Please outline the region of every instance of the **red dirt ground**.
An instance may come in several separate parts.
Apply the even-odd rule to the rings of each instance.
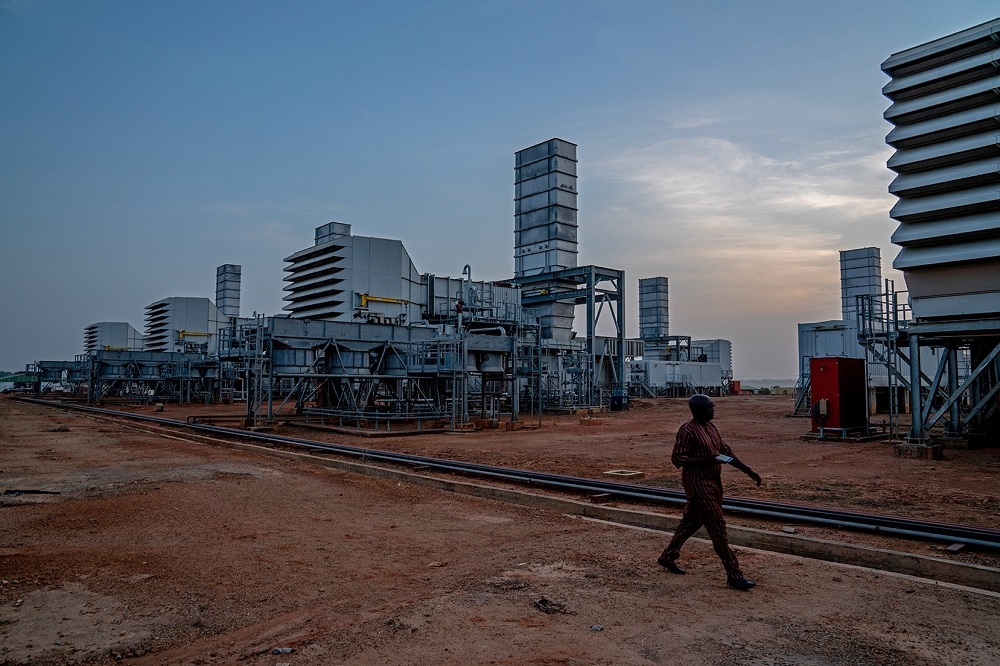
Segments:
[[[760,586],[744,594],[729,589],[709,543],[692,539],[681,557],[689,575],[673,576],[652,564],[668,535],[527,509],[134,430],[121,424],[0,398],[0,490],[51,490],[60,494],[3,495],[0,505],[0,664],[132,663],[141,664],[710,664],[715,665],[1000,664],[1000,596],[890,574],[739,548],[744,569]],[[792,404],[780,396],[719,399],[716,423],[740,456],[765,477],[760,489],[732,469],[725,472],[726,492],[995,526],[999,512],[1000,450],[947,449],[940,461],[896,458],[887,443],[844,444],[802,441],[806,420],[785,418]],[[367,440],[285,426],[280,431],[357,445],[592,476],[614,468],[643,471],[645,483],[678,486],[680,474],[668,464],[673,434],[687,415],[684,400],[644,402],[630,412],[601,415],[602,426],[581,426],[578,417],[544,417],[540,429]],[[534,603],[544,596],[566,612],[544,613]],[[168,406],[162,416],[182,418],[190,411]]]

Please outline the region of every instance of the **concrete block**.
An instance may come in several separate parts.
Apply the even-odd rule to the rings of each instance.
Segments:
[[[939,460],[943,458],[943,450],[944,448],[942,444],[922,444],[900,443],[894,445],[894,452],[897,457],[934,460]]]

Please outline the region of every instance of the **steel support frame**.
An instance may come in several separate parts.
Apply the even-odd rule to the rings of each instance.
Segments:
[[[931,430],[947,413],[949,418],[944,431],[947,436],[960,436],[969,432],[969,426],[992,416],[997,408],[995,397],[1000,391],[1000,320],[980,320],[968,322],[914,323],[908,327],[910,354],[911,385],[919,387],[920,369],[919,347],[923,344],[944,349],[944,353],[924,405],[923,390],[910,390],[913,420],[907,440],[912,443],[928,443]],[[958,359],[959,347],[978,345],[982,353],[981,359],[963,381],[959,384]],[[945,370],[947,387],[942,404],[932,413],[931,398],[943,379]],[[963,396],[968,396],[969,409],[962,409]]]
[[[613,384],[610,395],[624,395],[625,385],[625,324],[624,295],[625,271],[589,265],[530,276],[522,276],[512,280],[522,288],[522,307],[529,307],[557,303],[569,303],[586,306],[586,378],[584,402],[591,407],[602,388],[598,384],[596,342],[596,328],[606,305],[615,329],[617,348],[613,366]]]
[[[485,410],[488,397],[483,389],[488,381],[517,386],[513,371],[491,373],[478,377],[481,373],[467,366],[467,331],[451,338],[414,341],[374,341],[295,337],[303,349],[311,349],[317,353],[311,367],[292,372],[276,369],[271,361],[287,341],[285,337],[275,338],[265,318],[247,325],[238,338],[247,342],[234,349],[244,366],[248,391],[246,421],[252,426],[275,420],[280,412],[294,399],[296,410],[302,410],[307,400],[318,399],[320,406],[309,411],[349,419],[412,419],[447,418],[451,409],[451,427],[469,423],[469,397],[480,412]],[[325,366],[332,358],[337,369],[349,366],[341,354],[343,350],[358,351],[351,346],[359,342],[371,342],[371,362],[363,372],[327,372]],[[516,407],[512,406],[512,417],[516,417]]]

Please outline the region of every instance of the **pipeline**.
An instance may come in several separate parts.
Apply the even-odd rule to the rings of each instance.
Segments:
[[[435,470],[586,493],[606,493],[617,497],[665,505],[682,505],[686,500],[683,492],[650,486],[531,471],[393,452],[278,435],[272,435],[199,423],[193,423],[80,405],[73,405],[17,396],[15,399],[36,404],[153,423],[160,425],[263,443],[296,447],[315,452],[355,457],[359,459],[430,468]],[[988,550],[1000,551],[1000,530],[949,524],[892,516],[727,496],[723,500],[723,510],[735,514],[853,530],[876,534],[967,545]]]

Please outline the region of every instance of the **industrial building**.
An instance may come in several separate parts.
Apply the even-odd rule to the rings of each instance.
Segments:
[[[668,279],[660,275],[638,281],[639,338],[625,338],[625,270],[578,263],[578,164],[576,144],[555,137],[514,153],[513,273],[509,278],[476,281],[470,264],[456,277],[420,271],[401,240],[356,235],[349,224],[331,221],[316,228],[313,244],[286,256],[284,314],[243,318],[239,316],[240,266],[226,263],[217,269],[216,299],[169,297],[148,305],[142,340],[125,322],[93,324],[86,330],[84,352],[73,361],[39,362],[31,369],[41,381],[55,378],[82,386],[91,402],[111,398],[246,401],[248,422],[258,423],[293,413],[323,422],[375,428],[423,427],[431,422],[457,428],[479,421],[516,423],[524,411],[626,408],[630,396],[686,395],[696,391],[726,393],[732,378],[732,344],[724,339],[695,340],[670,333]],[[891,102],[884,116],[894,126],[885,139],[896,151],[887,164],[897,175],[889,190],[900,199],[889,214],[899,225],[891,240],[902,249],[892,265],[903,272],[906,291],[882,277],[877,247],[841,251],[841,319],[799,325],[799,384],[795,412],[812,415],[814,428],[846,434],[868,431],[867,414],[885,408],[895,429],[900,412],[911,412],[906,441],[919,448],[930,445],[932,436],[983,438],[1000,432],[1000,200],[998,88],[995,84],[1000,19],[892,55],[881,66],[891,80],[882,90]],[[613,335],[597,335],[601,323],[610,322]]]
[[[719,395],[728,392],[732,376],[732,343],[727,340],[693,340],[688,336],[671,336],[669,328],[669,278],[661,276],[639,279],[639,328],[643,351],[642,358],[632,360],[629,364],[630,391],[635,395],[662,396],[682,396],[700,392]]]
[[[995,440],[1000,432],[1000,242],[1000,171],[996,168],[1000,149],[1000,89],[995,82],[1000,55],[1000,19],[996,19],[894,54],[882,63],[882,69],[891,79],[882,92],[892,102],[883,116],[894,126],[885,139],[895,150],[887,165],[897,175],[888,189],[899,198],[889,215],[899,223],[891,239],[901,249],[892,266],[903,272],[907,292],[887,294],[878,305],[873,298],[862,309],[860,335],[879,348],[890,366],[898,356],[910,359],[909,376],[903,379],[909,391],[913,423],[907,439],[916,446],[926,445],[938,425],[945,436]],[[923,364],[921,349],[939,349],[937,364]],[[961,354],[968,354],[969,373],[963,376]]]
[[[891,102],[883,117],[894,126],[885,141],[896,150],[886,165],[896,174],[888,190],[899,198],[889,214],[898,224],[891,241],[901,248],[892,266],[903,273],[907,289],[897,290],[892,280],[881,280],[877,248],[841,252],[842,319],[799,325],[799,380],[796,414],[812,414],[814,431],[835,419],[838,434],[867,430],[867,420],[858,416],[856,396],[867,394],[869,413],[886,406],[892,429],[901,407],[911,415],[905,438],[911,450],[934,449],[937,437],[1000,442],[1000,171],[996,168],[1000,150],[1000,91],[995,82],[1000,61],[1000,18],[893,54],[882,63],[882,69],[891,79],[882,92]],[[850,400],[849,423],[840,423],[846,395]],[[818,384],[813,374],[819,369],[826,374]]]
[[[881,266],[881,254],[879,248],[867,247],[840,251],[841,319],[798,324],[798,367],[797,398],[793,414],[806,416],[812,407],[811,374],[812,360],[816,358],[847,358],[868,360],[869,350],[864,341],[859,338],[858,302],[872,302],[880,304],[884,290]],[[873,357],[865,366],[863,392],[867,386],[867,402],[870,413],[889,410],[890,402],[898,407],[907,401],[894,379],[898,374],[907,372],[908,366],[899,358],[895,359],[895,372],[888,372],[882,359]],[[864,422],[856,427],[865,427]]]
[[[143,336],[126,323],[102,322],[86,328],[84,352],[73,361],[39,361],[31,369],[39,377],[70,382],[91,402],[107,400],[246,401],[248,423],[257,424],[293,413],[321,423],[373,428],[465,427],[472,422],[517,422],[522,411],[627,409],[629,395],[685,395],[697,391],[724,393],[732,374],[732,348],[728,340],[691,341],[690,337],[669,335],[666,277],[640,280],[640,339],[625,339],[624,270],[578,264],[577,145],[555,138],[514,153],[514,275],[504,280],[475,280],[470,264],[456,277],[419,271],[401,240],[356,235],[349,224],[331,221],[316,228],[312,245],[286,256],[283,315],[239,317],[241,266],[227,263],[216,269],[216,298],[168,297],[147,305]],[[610,322],[614,335],[598,336],[599,323]],[[586,315],[578,333],[574,328],[578,306]]]
[[[84,333],[84,352],[88,353],[100,350],[126,350],[131,351],[142,350],[144,346],[144,337],[127,322],[98,322],[86,327]]]

